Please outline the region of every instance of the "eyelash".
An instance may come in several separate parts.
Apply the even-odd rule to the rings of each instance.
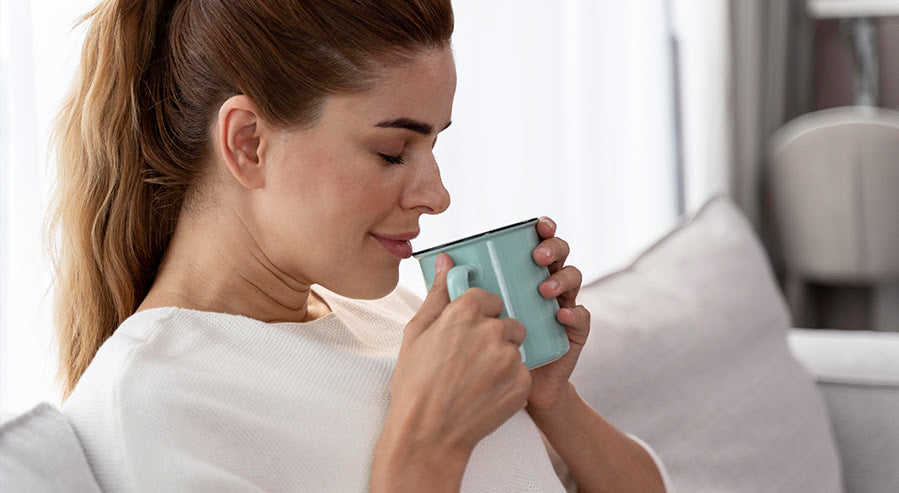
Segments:
[[[381,153],[379,155],[387,164],[394,165],[398,165],[405,164],[402,158],[402,155],[392,156]]]

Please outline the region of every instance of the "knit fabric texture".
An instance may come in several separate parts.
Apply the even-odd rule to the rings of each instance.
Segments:
[[[241,316],[176,308],[157,308],[133,314],[103,345],[63,408],[78,435],[97,480],[104,491],[354,491],[367,491],[374,449],[389,408],[389,386],[405,326],[422,301],[400,288],[384,299],[369,301],[346,299],[317,286],[313,289],[327,301],[333,313],[308,323],[267,323]],[[478,444],[465,471],[462,491],[564,492],[535,424],[523,409]]]

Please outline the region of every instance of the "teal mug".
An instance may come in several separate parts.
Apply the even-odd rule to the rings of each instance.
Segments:
[[[522,323],[526,329],[526,337],[520,348],[523,363],[531,370],[561,358],[570,349],[566,329],[556,320],[559,307],[557,299],[546,299],[538,292],[538,286],[549,277],[548,268],[537,264],[533,259],[533,252],[540,242],[536,227],[538,219],[531,219],[418,252],[413,255],[419,262],[429,291],[434,282],[436,257],[441,253],[447,253],[453,260],[455,265],[447,275],[447,285],[450,299],[455,300],[471,287],[481,288],[497,295],[502,299],[504,309],[499,317],[511,317]]]

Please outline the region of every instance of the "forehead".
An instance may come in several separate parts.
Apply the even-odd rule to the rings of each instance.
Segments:
[[[451,49],[446,47],[426,50],[416,54],[409,62],[392,66],[382,66],[376,83],[366,91],[351,94],[335,95],[327,98],[324,109],[324,118],[339,117],[369,124],[375,121],[397,118],[408,118],[441,126],[450,120],[456,84],[456,76],[455,65]]]

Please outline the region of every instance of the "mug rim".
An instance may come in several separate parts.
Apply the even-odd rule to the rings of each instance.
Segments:
[[[451,247],[464,242],[503,231],[532,223],[536,224],[539,220],[539,218],[533,218],[496,228],[483,232],[475,234],[459,239],[448,242],[413,253],[411,257],[418,259],[423,256],[445,248]]]

